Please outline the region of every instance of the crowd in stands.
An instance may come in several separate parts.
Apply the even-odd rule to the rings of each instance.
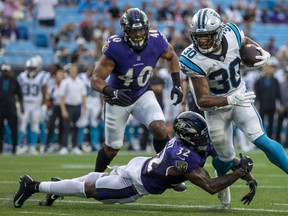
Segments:
[[[62,68],[69,63],[76,64],[80,72],[86,72],[99,58],[104,40],[120,31],[119,18],[126,9],[132,7],[138,7],[145,11],[150,21],[151,29],[159,29],[173,46],[178,54],[191,43],[189,32],[189,23],[193,15],[199,8],[208,7],[214,8],[224,18],[224,22],[233,22],[241,26],[247,36],[254,38],[253,25],[264,24],[276,26],[286,26],[286,33],[288,22],[288,1],[282,0],[260,0],[256,1],[244,0],[236,0],[232,1],[226,0],[160,0],[144,0],[138,1],[116,0],[1,0],[0,5],[0,39],[0,63],[7,61],[11,65],[15,75],[24,70],[26,61],[36,54],[42,56],[42,69],[49,73],[53,74],[52,67]],[[283,99],[275,100],[277,113],[280,118],[276,135],[270,130],[270,136],[275,136],[278,140],[283,138],[283,129],[286,123],[288,107],[284,102],[287,93],[288,71],[288,40],[278,41],[274,38],[278,32],[271,32],[271,36],[262,46],[271,53],[277,63],[273,64],[273,75],[279,83],[279,89]],[[141,130],[141,126],[132,119],[127,127],[126,141],[129,148],[139,149],[139,143],[132,147],[135,137],[135,130]],[[242,70],[252,90],[254,84],[262,75],[262,68],[254,72],[247,68]],[[163,96],[165,114],[168,120],[172,119],[181,111],[181,104],[171,111],[169,102]],[[159,77],[164,80],[163,95],[166,89],[170,89],[168,72],[164,65],[157,67]],[[20,41],[30,42],[32,47],[23,48],[15,53],[8,49],[13,42],[19,47]],[[46,36],[46,44],[35,35],[40,31]],[[18,65],[16,62],[19,52],[23,60]],[[268,127],[264,118],[265,125],[272,130],[276,125]],[[261,101],[257,101],[258,109]],[[288,147],[288,137],[285,143]],[[37,49],[32,52],[33,46]],[[100,126],[98,130],[103,130]],[[144,150],[145,146],[140,148]]]

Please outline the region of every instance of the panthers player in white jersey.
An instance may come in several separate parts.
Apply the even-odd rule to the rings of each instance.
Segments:
[[[19,140],[22,140],[23,135],[26,133],[26,129],[29,124],[32,132],[28,134],[30,135],[25,139],[30,142],[31,146],[30,147],[30,154],[37,154],[36,145],[38,140],[39,132],[39,127],[41,120],[42,110],[42,106],[45,100],[46,90],[47,90],[46,85],[46,79],[47,77],[45,71],[38,72],[37,68],[38,68],[39,61],[35,58],[32,58],[26,61],[26,70],[20,73],[17,78],[20,84],[23,94],[24,109],[25,111],[22,117],[19,132]],[[24,153],[24,150],[28,150],[27,146],[24,146],[24,149],[20,150],[20,152]]]
[[[209,8],[205,8],[200,10],[193,16],[190,31],[192,42],[182,53],[179,59],[180,63],[181,71],[186,74],[189,78],[191,86],[193,85],[194,92],[198,106],[204,111],[212,141],[218,156],[213,160],[213,164],[217,171],[218,175],[224,175],[231,167],[233,158],[235,157],[235,150],[233,145],[232,122],[234,122],[256,146],[265,153],[269,160],[288,174],[288,158],[281,144],[271,139],[266,135],[262,122],[256,109],[253,104],[255,97],[255,93],[246,91],[246,87],[239,70],[241,61],[239,51],[244,44],[255,44],[261,55],[255,57],[260,61],[255,63],[253,67],[261,67],[270,58],[270,54],[261,48],[256,42],[245,36],[243,32],[233,23],[228,23],[224,24],[220,16],[215,10]],[[229,187],[218,195],[223,204],[230,204],[230,196]]]
[[[85,136],[84,131],[86,127],[89,127],[90,142],[92,150],[94,151],[99,150],[101,149],[100,140],[100,131],[99,127],[101,122],[102,104],[102,101],[101,96],[99,92],[97,92],[91,88],[91,83],[90,78],[92,74],[94,68],[94,64],[93,66],[89,67],[85,73],[80,73],[78,76],[82,82],[83,82],[86,87],[87,91],[86,102],[86,112],[82,112],[80,117],[76,124],[77,124],[78,130],[78,146],[83,148],[83,144],[84,138]]]

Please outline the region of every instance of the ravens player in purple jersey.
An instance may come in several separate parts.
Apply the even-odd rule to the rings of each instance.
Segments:
[[[156,152],[160,152],[164,147],[169,138],[166,130],[164,114],[151,88],[150,78],[158,60],[162,58],[166,60],[173,80],[173,87],[171,93],[171,99],[176,98],[174,105],[182,102],[183,95],[180,82],[178,57],[172,46],[160,32],[156,30],[150,30],[150,25],[146,14],[138,8],[129,8],[122,16],[120,20],[121,30],[121,34],[114,35],[107,39],[102,49],[103,54],[95,68],[91,80],[91,84],[92,88],[103,94],[106,102],[105,107],[105,143],[102,148],[98,153],[96,162],[95,171],[104,171],[123,145],[124,132],[126,123],[131,113],[137,120],[148,128],[154,136],[153,144]]]
[[[37,192],[54,194],[46,201],[45,205],[51,206],[55,200],[52,197],[67,196],[75,196],[85,198],[93,198],[105,204],[124,203],[130,203],[145,195],[152,194],[161,194],[165,191],[184,181],[188,181],[198,186],[210,194],[214,194],[226,188],[241,178],[246,180],[250,186],[252,181],[256,186],[256,182],[253,178],[251,171],[253,167],[253,161],[248,157],[240,155],[240,159],[234,159],[233,172],[216,178],[211,178],[208,172],[203,168],[208,156],[213,156],[215,152],[211,144],[205,119],[200,115],[194,112],[188,111],[178,115],[174,121],[173,127],[176,137],[168,141],[164,149],[154,157],[136,157],[130,160],[127,165],[111,167],[114,169],[110,173],[100,172],[92,172],[86,175],[68,180],[43,182],[39,182],[33,181],[29,175],[25,175],[20,178],[20,187],[14,198],[14,207],[20,208],[31,195]],[[252,200],[256,192],[256,187],[250,187],[250,192],[241,199],[245,204],[249,204]]]

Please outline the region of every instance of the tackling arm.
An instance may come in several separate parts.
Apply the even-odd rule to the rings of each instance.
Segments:
[[[200,187],[207,192],[211,194],[214,194],[226,188],[231,185],[235,182],[240,178],[246,175],[246,171],[242,168],[236,170],[232,173],[226,175],[211,179],[210,175],[208,173],[205,169],[201,167],[195,170],[194,170],[189,173],[185,174],[185,177],[192,183]]]

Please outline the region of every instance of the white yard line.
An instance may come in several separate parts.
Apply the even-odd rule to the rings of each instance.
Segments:
[[[128,204],[124,204],[127,206],[131,205],[136,206],[147,206],[162,207],[166,207],[178,209],[209,209],[213,210],[213,209],[217,210],[221,210],[222,209],[218,206],[212,206],[206,205],[208,206],[198,205],[180,205],[162,204],[142,203],[132,203]],[[263,212],[282,213],[288,213],[288,209],[286,210],[267,209],[263,209],[255,208],[256,209],[250,208],[230,208],[232,209],[227,211],[229,211],[233,210],[237,211],[252,212]],[[65,203],[86,204],[96,204],[103,205],[102,203],[95,201],[76,201],[62,200],[60,201]],[[12,199],[6,198],[0,198],[0,200],[7,201],[11,200]],[[37,202],[40,200],[33,199],[29,199],[29,201]],[[19,213],[27,214],[32,212],[28,212],[24,211]],[[271,205],[280,205],[280,203],[271,203]],[[70,215],[68,214],[59,214],[62,215]],[[132,210],[126,209],[129,211],[134,211]],[[152,211],[147,211],[143,210],[146,212],[150,212]],[[33,213],[37,213],[39,212],[35,212]],[[122,207],[121,210],[123,210]]]

